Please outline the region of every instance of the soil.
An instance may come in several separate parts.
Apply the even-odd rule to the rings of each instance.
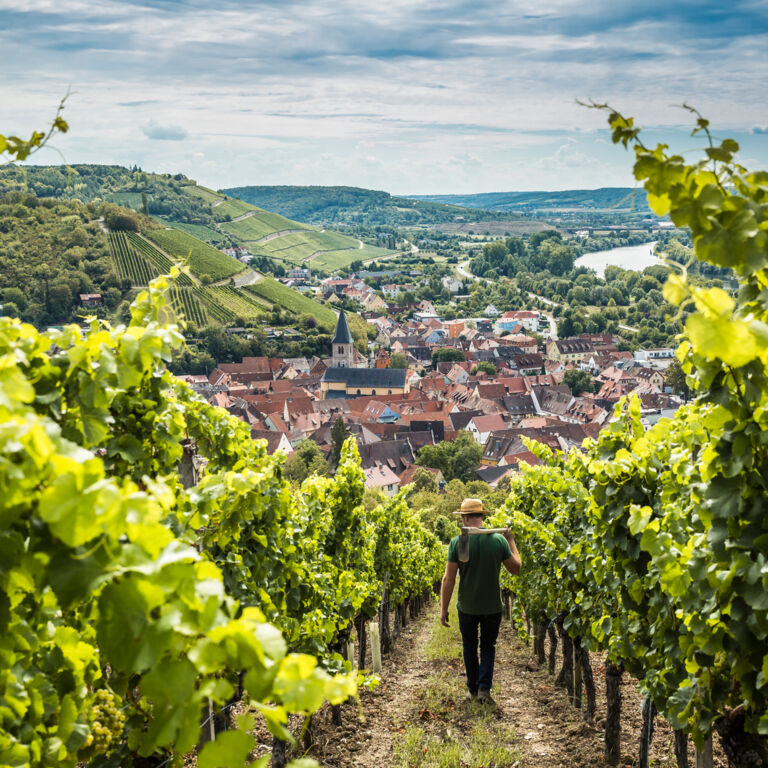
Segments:
[[[361,693],[361,709],[364,720],[359,719],[357,704],[349,703],[342,706],[342,727],[333,727],[329,710],[316,714],[313,725],[314,743],[306,756],[315,758],[324,768],[385,768],[396,765],[395,746],[410,722],[445,732],[446,723],[441,713],[428,711],[423,705],[427,688],[436,675],[446,675],[455,687],[451,728],[477,717],[476,705],[466,706],[463,663],[457,660],[426,660],[424,652],[437,620],[437,607],[433,605],[418,619],[403,630],[394,650],[385,658],[381,684],[375,691]],[[556,687],[545,666],[539,669],[527,644],[518,636],[509,622],[503,622],[497,647],[493,694],[498,706],[494,717],[514,728],[514,747],[522,757],[507,768],[549,768],[608,767],[603,758],[603,734],[601,728],[605,714],[604,671],[603,660],[593,655],[592,662],[597,694],[596,726],[585,724],[581,712],[569,703],[564,689]],[[636,767],[642,723],[641,704],[636,682],[625,675],[622,681],[622,745],[620,767]],[[672,729],[657,717],[650,755],[650,766],[657,768],[676,768]],[[715,742],[714,768],[727,768],[727,761]],[[689,765],[695,766],[695,754],[692,742],[689,746]]]

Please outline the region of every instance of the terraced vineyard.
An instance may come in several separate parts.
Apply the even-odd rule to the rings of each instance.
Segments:
[[[133,286],[145,286],[162,272],[135,249],[124,232],[114,232],[109,234],[108,238],[110,250],[118,273],[121,278],[130,280]]]
[[[319,253],[309,261],[309,266],[312,268],[330,271],[346,267],[354,261],[359,260],[363,261],[385,257],[393,254],[394,252],[386,249],[364,244],[363,248],[358,247],[353,250],[347,249],[324,252]]]
[[[136,233],[128,233],[127,237],[132,246],[160,271],[158,272],[162,274],[169,274],[171,269],[176,265],[163,253],[142,237]],[[181,271],[176,279],[176,283],[181,286],[192,286],[193,282],[185,272]]]
[[[190,270],[195,276],[209,275],[214,281],[225,279],[243,271],[245,267],[242,263],[198,239],[178,229],[147,230],[144,235],[181,262],[187,262]]]
[[[293,289],[288,287],[273,279],[265,276],[262,280],[254,284],[245,286],[243,290],[268,301],[293,313],[299,315],[305,314],[314,317],[321,324],[332,330],[336,322],[336,314],[328,307],[321,304]]]
[[[255,212],[241,221],[224,223],[220,224],[220,229],[247,242],[255,241],[277,232],[301,229],[312,231],[309,227],[276,214],[256,209],[249,209]]]
[[[320,251],[333,251],[345,249],[357,251],[359,247],[358,240],[336,233],[311,231],[304,232],[288,234],[260,244],[259,248],[273,258],[281,259],[295,263],[300,263],[306,261],[314,254]]]
[[[234,317],[241,317],[245,319],[258,319],[264,317],[269,310],[260,303],[246,294],[230,286],[213,286],[204,289],[204,295],[211,298]]]
[[[163,223],[171,227],[178,229],[206,242],[218,241],[224,237],[221,233],[211,227],[198,224],[191,224],[184,222],[170,221],[163,218]]]
[[[168,289],[170,304],[176,315],[181,317],[190,323],[198,327],[205,327],[208,323],[207,314],[203,305],[199,299],[197,293],[197,289],[189,287],[180,287],[173,285]]]

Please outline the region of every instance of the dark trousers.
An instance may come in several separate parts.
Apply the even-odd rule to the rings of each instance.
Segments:
[[[502,612],[486,615],[477,615],[467,614],[458,611],[459,627],[463,642],[463,654],[467,677],[467,685],[470,692],[475,693],[480,689],[491,690],[495,658],[495,648],[501,621]],[[478,662],[478,632],[479,639],[480,658]]]

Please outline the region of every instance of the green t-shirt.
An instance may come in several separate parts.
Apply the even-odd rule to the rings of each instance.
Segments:
[[[500,534],[469,535],[469,562],[459,562],[458,553],[458,545],[459,537],[454,537],[449,544],[448,561],[458,563],[459,570],[458,609],[463,613],[477,615],[486,615],[501,612],[503,608],[499,580],[499,575],[502,562],[513,556],[508,541]]]

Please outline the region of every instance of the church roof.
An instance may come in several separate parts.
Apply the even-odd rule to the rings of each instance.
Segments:
[[[353,342],[352,338],[345,314],[344,310],[342,309],[339,315],[335,332],[332,342],[332,344],[352,344]]]
[[[343,383],[350,387],[387,387],[404,388],[407,370],[403,369],[375,368],[329,368],[323,374],[322,381],[330,383]]]

